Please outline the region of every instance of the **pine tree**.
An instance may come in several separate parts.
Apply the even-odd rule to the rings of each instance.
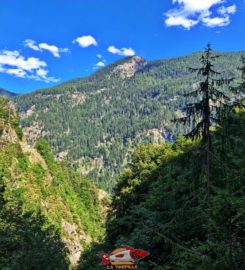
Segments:
[[[214,124],[220,122],[220,118],[224,111],[224,109],[230,105],[230,98],[220,88],[230,83],[233,79],[222,78],[220,73],[214,69],[214,62],[219,56],[214,54],[209,43],[200,59],[201,67],[199,68],[190,68],[190,72],[196,72],[199,80],[198,88],[191,92],[184,95],[189,99],[191,98],[195,102],[191,103],[188,103],[184,109],[185,116],[179,120],[194,127],[186,136],[192,139],[201,138],[205,151],[205,161],[206,180],[207,194],[209,199],[211,190],[210,181],[211,151],[212,145],[210,127]]]

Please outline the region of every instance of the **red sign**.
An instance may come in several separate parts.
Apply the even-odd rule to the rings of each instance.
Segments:
[[[129,246],[125,246],[123,247],[117,248],[109,253],[110,254],[100,254],[100,256],[102,260],[101,265],[106,265],[108,270],[109,269],[137,269],[137,262],[142,259],[149,255],[150,254],[146,251],[139,249],[135,249]]]

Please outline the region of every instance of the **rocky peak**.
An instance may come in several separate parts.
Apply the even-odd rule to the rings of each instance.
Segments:
[[[114,70],[113,73],[119,73],[121,77],[121,78],[126,79],[133,77],[135,73],[143,69],[147,63],[144,58],[138,56],[134,56],[130,58],[122,64],[118,65]]]

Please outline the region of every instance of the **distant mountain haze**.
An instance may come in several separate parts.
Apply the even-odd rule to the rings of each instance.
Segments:
[[[0,96],[2,96],[13,97],[17,95],[17,94],[10,91],[6,90],[2,88],[0,88]]]

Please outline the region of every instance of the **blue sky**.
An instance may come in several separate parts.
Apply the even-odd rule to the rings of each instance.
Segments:
[[[239,0],[105,0],[9,0],[0,2],[0,87],[19,93],[29,92],[41,88],[49,87],[73,78],[86,76],[100,68],[126,56],[135,54],[151,60],[178,56],[200,50],[210,41],[216,51],[239,51],[245,49],[245,0]]]

